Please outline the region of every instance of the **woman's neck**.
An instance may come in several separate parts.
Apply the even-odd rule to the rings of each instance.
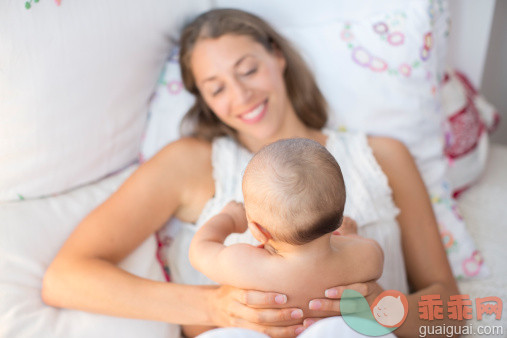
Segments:
[[[250,151],[254,153],[258,151],[263,147],[279,140],[289,138],[307,138],[318,142],[325,147],[326,143],[326,136],[319,130],[311,128],[305,125],[298,117],[294,115],[294,118],[284,122],[283,126],[276,134],[269,138],[263,139],[259,139],[243,134],[238,135],[239,142]]]

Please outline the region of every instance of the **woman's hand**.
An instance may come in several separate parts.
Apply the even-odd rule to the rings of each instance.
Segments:
[[[339,228],[333,232],[333,235],[357,235],[357,230],[358,226],[356,221],[351,218],[347,216],[344,216],[341,224]]]
[[[345,286],[341,286],[330,288],[325,291],[325,298],[321,299],[315,299],[309,302],[309,310],[329,311],[334,312],[338,315],[341,315],[340,302],[342,295],[345,289],[353,290],[359,292],[367,301],[370,306],[378,295],[384,291],[378,283],[374,281],[363,283],[357,283]],[[322,318],[306,318],[303,324],[305,328],[311,325]]]
[[[264,333],[272,337],[293,337],[301,333],[304,329],[301,322],[303,315],[302,309],[292,308],[276,309],[287,302],[287,296],[281,294],[240,289],[229,286],[220,286],[215,291],[209,301],[209,312],[215,325],[222,327],[240,327],[250,329]]]

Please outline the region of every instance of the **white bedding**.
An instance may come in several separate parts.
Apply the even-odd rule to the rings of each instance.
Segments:
[[[132,166],[118,174],[105,179],[97,183],[88,185],[55,197],[0,204],[0,338],[45,337],[151,337],[177,337],[179,330],[177,326],[158,322],[117,318],[69,310],[63,310],[47,306],[42,301],[40,295],[42,277],[48,265],[72,230],[86,214],[113,192],[136,167]],[[154,255],[156,248],[156,241],[153,235],[120,264],[134,274],[162,281],[164,277]]]
[[[163,323],[110,317],[54,308],[44,305],[40,297],[41,282],[45,269],[75,225],[92,209],[112,193],[136,167],[132,166],[120,173],[95,183],[58,196],[42,199],[8,203],[0,205],[0,337],[178,337],[179,333],[177,326]],[[507,223],[507,178],[507,147],[496,145],[492,147],[486,171],[478,184],[462,195],[459,201],[462,212],[470,230],[492,273],[487,279],[474,281],[460,282],[461,293],[470,294],[472,301],[476,297],[497,296],[507,302],[507,265],[505,261],[505,247]],[[122,266],[135,274],[162,281],[163,276],[155,257],[156,244],[153,235],[123,262]],[[474,325],[502,325],[507,336],[507,304],[504,304],[502,321],[493,320],[489,317]]]
[[[482,252],[485,262],[489,267],[491,272],[490,276],[480,280],[464,281],[459,283],[461,294],[469,294],[471,299],[493,296],[500,297],[503,301],[503,312],[501,321],[494,320],[491,316],[485,317],[480,323],[476,318],[475,306],[471,322],[475,328],[479,325],[503,325],[503,337],[507,337],[507,266],[506,262],[507,256],[507,170],[507,146],[492,145],[485,171],[478,182],[462,195],[458,200],[461,212],[466,222],[468,229],[475,240],[478,249]]]

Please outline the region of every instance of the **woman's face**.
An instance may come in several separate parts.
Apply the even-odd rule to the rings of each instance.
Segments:
[[[209,38],[198,41],[195,46],[191,58],[191,67],[198,88],[206,103],[217,116],[222,121],[237,131],[240,138],[259,141],[275,138],[280,132],[287,120],[297,118],[287,95],[283,75],[285,67],[285,60],[280,52],[269,53],[263,46],[247,36],[227,34],[215,39]]]

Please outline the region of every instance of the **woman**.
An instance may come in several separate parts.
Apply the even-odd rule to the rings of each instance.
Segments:
[[[62,248],[46,273],[42,293],[44,301],[50,305],[128,317],[157,320],[181,324],[245,327],[264,332],[272,336],[294,336],[302,331],[301,313],[293,308],[279,309],[286,299],[283,295],[236,289],[226,286],[194,286],[150,281],[129,274],[115,265],[173,216],[191,225],[211,216],[210,206],[222,192],[216,189],[216,176],[225,169],[233,182],[242,176],[233,163],[216,163],[216,157],[231,148],[235,149],[228,158],[236,161],[235,154],[251,154],[265,145],[282,138],[307,137],[328,146],[332,135],[322,131],[327,119],[325,102],[304,62],[291,46],[268,25],[256,17],[238,10],[214,10],[200,16],[183,31],[181,42],[180,61],[185,87],[196,96],[196,103],[187,114],[186,121],[193,123],[193,135],[168,145],[149,161],[145,163],[106,201],[87,216],[78,226]],[[364,156],[381,183],[371,181],[364,184],[384,184],[389,194],[385,199],[392,221],[387,229],[374,222],[369,233],[386,249],[386,243],[399,249],[399,254],[387,253],[385,275],[389,278],[390,270],[405,271],[413,293],[407,296],[410,307],[406,321],[395,333],[400,336],[414,336],[419,325],[417,302],[422,294],[439,294],[444,299],[458,291],[448,264],[425,187],[407,149],[399,142],[389,139],[372,137],[357,149],[350,162],[358,155]],[[370,303],[384,290],[378,282],[340,286],[327,290],[325,298],[312,301],[311,308],[340,312],[338,299],[345,287],[360,291]],[[393,283],[383,283],[385,288],[407,288],[404,278],[393,278]],[[400,210],[398,217],[399,231],[394,218],[396,214],[392,199]],[[346,137],[333,140],[348,146]],[[308,326],[317,319],[306,319],[304,325]],[[349,196],[359,192],[350,191]]]

